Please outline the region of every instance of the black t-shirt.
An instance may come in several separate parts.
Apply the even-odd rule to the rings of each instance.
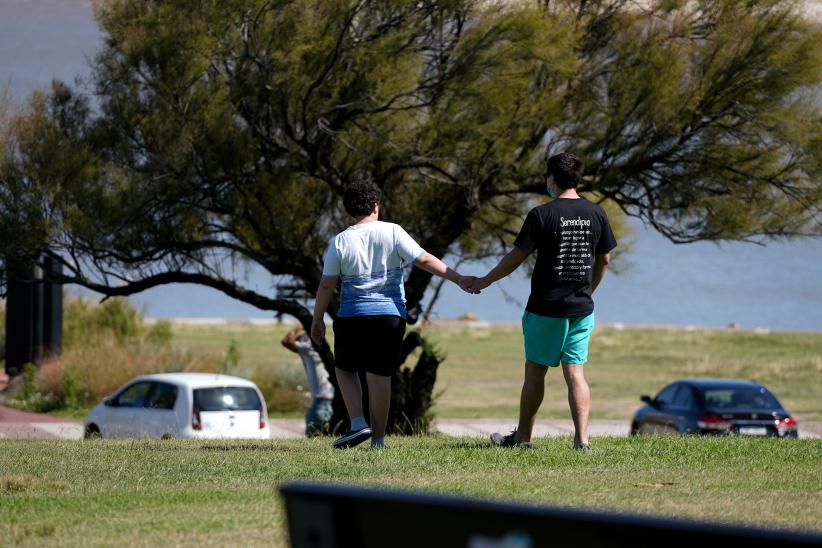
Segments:
[[[528,253],[537,250],[537,259],[531,282],[531,291],[526,310],[534,314],[553,317],[579,317],[588,315],[595,309],[592,297],[592,274],[595,255],[605,254],[615,248],[617,244],[605,213],[601,207],[582,198],[578,199],[557,198],[530,211],[515,242],[515,246]]]

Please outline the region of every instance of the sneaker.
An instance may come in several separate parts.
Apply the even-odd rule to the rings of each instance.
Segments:
[[[371,437],[372,431],[369,426],[358,430],[350,430],[342,436],[336,439],[333,443],[333,448],[343,449],[353,447],[363,442]]]
[[[502,434],[494,433],[489,437],[494,445],[500,447],[516,447],[530,449],[532,448],[532,442],[517,442],[515,439],[516,429],[508,435],[503,436]]]
[[[585,443],[575,443],[574,445],[574,449],[584,453],[592,453],[593,451],[589,444]]]

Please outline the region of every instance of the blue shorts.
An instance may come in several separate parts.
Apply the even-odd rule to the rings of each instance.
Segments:
[[[542,316],[525,311],[522,318],[522,324],[525,343],[525,349],[526,359],[541,365],[555,367],[561,363],[572,364],[584,364],[587,360],[589,339],[595,323],[594,313],[582,317],[572,318],[562,318]]]

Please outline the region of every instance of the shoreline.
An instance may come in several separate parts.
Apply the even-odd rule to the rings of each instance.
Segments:
[[[610,322],[596,324],[596,330],[630,331],[635,330],[702,332],[700,331],[746,333],[763,335],[772,334],[791,334],[822,335],[822,329],[804,328],[788,328],[750,327],[731,324],[725,326],[688,324],[663,324]],[[147,317],[143,320],[150,326],[162,320],[178,326],[205,327],[238,326],[267,327],[280,324],[285,325],[296,325],[297,321],[292,318],[236,318],[202,317]],[[437,327],[454,328],[458,327],[476,329],[501,327],[508,328],[517,328],[521,325],[519,321],[489,321],[477,319],[462,319],[455,318],[431,320],[428,325]]]

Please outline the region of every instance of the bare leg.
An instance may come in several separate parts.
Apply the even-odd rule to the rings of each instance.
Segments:
[[[548,368],[531,361],[526,361],[525,366],[525,376],[521,394],[520,411],[519,422],[516,434],[514,438],[517,442],[530,442],[537,412],[543,400],[545,384],[545,376]]]
[[[386,431],[391,395],[391,377],[366,373],[368,388],[371,426],[373,438],[380,438],[384,436]]]
[[[575,428],[575,436],[574,441],[575,445],[584,444],[588,444],[588,423],[590,404],[590,389],[584,377],[583,366],[579,364],[570,364],[562,363],[563,374],[568,388],[568,399],[572,417]]]
[[[335,367],[338,382],[348,414],[350,419],[357,417],[363,416],[362,393],[362,389],[358,374],[354,372],[345,371]]]

